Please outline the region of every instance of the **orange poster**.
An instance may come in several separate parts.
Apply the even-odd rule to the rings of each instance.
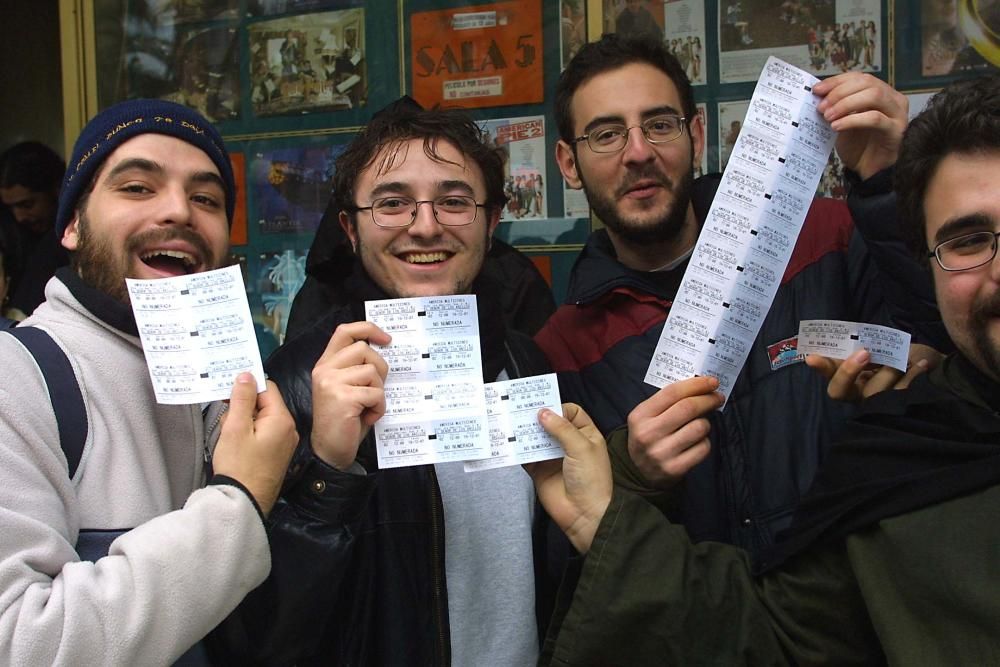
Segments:
[[[234,246],[247,244],[247,195],[244,156],[242,152],[229,152],[236,185],[236,199],[230,235],[230,244]]]
[[[411,17],[412,71],[412,96],[423,106],[486,107],[543,102],[543,92],[541,0],[515,0],[475,6],[414,13]]]

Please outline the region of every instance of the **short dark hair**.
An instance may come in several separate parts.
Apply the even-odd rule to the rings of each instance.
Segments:
[[[672,82],[678,90],[684,115],[691,121],[697,113],[691,83],[679,62],[669,51],[662,40],[647,35],[621,36],[617,34],[604,34],[598,41],[585,44],[571,60],[557,82],[554,105],[556,122],[561,140],[568,142],[575,138],[570,108],[573,96],[580,86],[596,75],[634,63],[646,63],[662,71]]]
[[[10,147],[0,155],[0,187],[9,187],[20,185],[33,192],[58,192],[65,170],[65,163],[59,155],[47,146],[37,141],[25,141]]]
[[[914,251],[925,258],[927,251],[924,200],[929,184],[942,160],[951,154],[979,154],[1000,151],[1000,75],[992,74],[950,84],[931,98],[925,110],[910,123],[904,135],[894,174],[894,184],[902,226]]]
[[[482,172],[486,190],[486,206],[495,211],[503,207],[507,201],[503,186],[505,152],[493,145],[487,134],[464,112],[452,109],[422,109],[414,105],[397,105],[379,112],[336,159],[333,183],[333,197],[340,211],[354,211],[357,205],[355,187],[362,172],[373,165],[381,151],[389,149],[377,168],[383,168],[390,164],[397,148],[405,142],[415,139],[423,139],[424,153],[435,162],[449,162],[440,153],[437,147],[438,141],[445,141],[453,145],[465,156],[477,164]]]

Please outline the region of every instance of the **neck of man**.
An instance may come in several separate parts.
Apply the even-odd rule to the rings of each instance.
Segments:
[[[619,261],[630,269],[638,271],[653,271],[666,266],[692,249],[697,241],[699,230],[699,224],[692,205],[688,204],[684,223],[679,233],[670,239],[651,243],[636,243],[617,234],[607,227],[608,235]]]

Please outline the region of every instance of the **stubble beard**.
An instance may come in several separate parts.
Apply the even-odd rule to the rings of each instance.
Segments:
[[[976,305],[970,317],[969,324],[974,354],[985,367],[980,369],[1000,383],[1000,341],[994,341],[989,334],[990,322],[1000,316],[1000,291],[996,291],[993,296]]]
[[[125,278],[132,277],[128,260],[136,255],[137,249],[154,241],[163,242],[180,238],[194,246],[209,269],[220,267],[221,259],[214,256],[206,241],[202,237],[188,229],[178,226],[149,230],[130,236],[120,256],[116,252],[107,238],[101,238],[91,233],[90,221],[85,212],[81,210],[78,228],[79,239],[77,249],[71,253],[70,266],[80,277],[85,284],[106,294],[125,305],[131,305]]]
[[[685,171],[676,184],[658,169],[650,167],[642,170],[632,171],[627,182],[617,189],[623,190],[628,182],[634,182],[646,178],[655,180],[673,193],[673,201],[661,217],[651,221],[631,220],[619,214],[615,199],[594,188],[589,187],[582,169],[578,169],[578,174],[591,207],[603,224],[619,239],[630,245],[640,246],[655,245],[676,240],[685,228],[693,183],[693,173],[690,169]]]

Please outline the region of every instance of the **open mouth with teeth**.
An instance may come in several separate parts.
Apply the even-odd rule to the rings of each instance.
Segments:
[[[154,249],[141,254],[140,258],[143,263],[159,273],[172,276],[187,275],[193,272],[197,266],[197,259],[189,253],[177,250]]]
[[[443,262],[451,257],[451,253],[440,251],[434,252],[414,252],[401,254],[400,258],[411,264],[433,264]]]

